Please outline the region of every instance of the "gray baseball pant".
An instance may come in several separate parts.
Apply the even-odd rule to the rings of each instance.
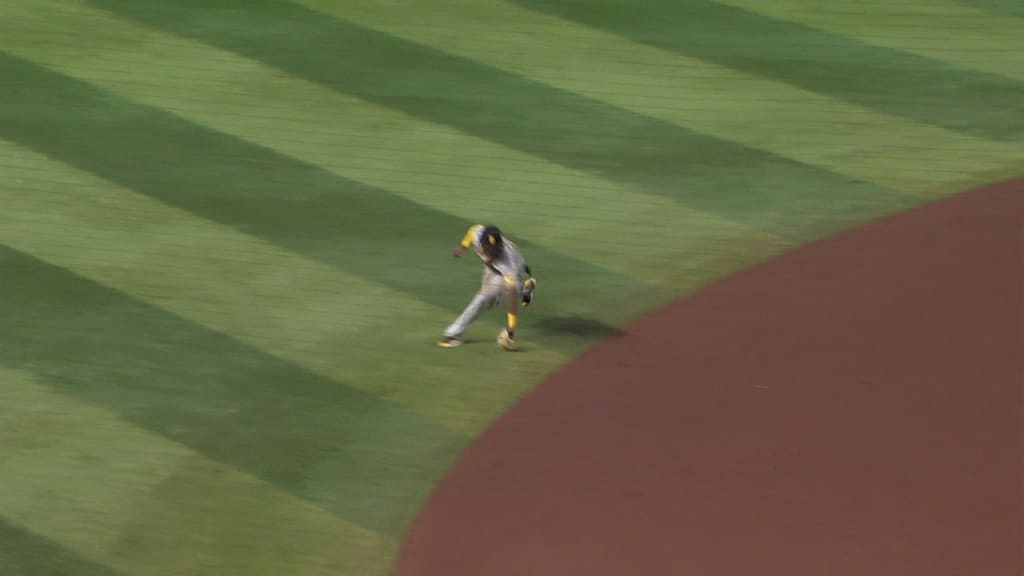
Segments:
[[[480,289],[456,320],[445,329],[444,337],[460,337],[466,329],[484,310],[492,307],[503,300],[505,293],[505,282],[502,276],[485,267]],[[516,294],[517,298],[522,288],[517,280]]]

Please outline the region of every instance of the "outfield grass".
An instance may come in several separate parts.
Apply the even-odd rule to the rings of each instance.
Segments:
[[[1024,6],[1013,0],[962,0],[965,4],[985,10],[990,11],[996,15],[1004,15],[1016,17],[1024,17]]]
[[[0,24],[0,261],[5,269],[0,311],[7,333],[0,357],[0,564],[4,574],[385,574],[417,508],[462,449],[510,404],[548,374],[625,322],[721,277],[812,239],[979,184],[1024,171],[1023,20],[1015,2],[918,0],[911,4],[748,0],[673,2],[451,0],[375,3],[340,0],[8,0]],[[524,313],[519,332],[525,353],[508,355],[490,344],[501,318],[490,314],[471,329],[466,348],[441,352],[432,342],[472,295],[480,273],[478,263],[447,256],[467,225],[482,221],[499,223],[524,249],[540,280],[537,305]]]

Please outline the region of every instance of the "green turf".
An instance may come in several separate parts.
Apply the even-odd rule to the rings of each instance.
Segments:
[[[788,19],[833,34],[855,38],[867,44],[897,51],[903,51],[930,59],[947,62],[962,69],[985,71],[1017,81],[1024,81],[1024,36],[1019,33],[1024,24],[1020,19],[1001,16],[958,3],[954,0],[932,0],[927,3],[895,3],[878,0],[835,0],[826,4],[812,5],[805,0],[779,0],[769,3],[752,0],[727,0],[727,4],[770,17]]]
[[[325,510],[229,465],[208,458],[160,434],[143,429],[98,406],[55,391],[24,371],[1,367],[3,409],[0,419],[5,444],[0,456],[4,471],[4,490],[0,492],[0,508],[11,521],[90,560],[108,565],[122,573],[142,576],[169,574],[373,574],[373,567],[392,554],[397,543],[386,535],[354,525]]]
[[[909,206],[911,200],[896,193],[751,148],[695,132],[414,43],[279,0],[249,2],[243,16],[233,9],[235,2],[186,1],[189,11],[157,1],[90,0],[90,5],[102,7],[149,25],[264,62],[297,76],[432,122],[452,125],[470,134],[655,194],[668,196],[688,206],[782,236],[797,235],[803,211],[813,211],[821,223],[885,204],[890,209]],[[316,42],[317,52],[303,49],[309,42]],[[400,70],[404,73],[381,75],[383,69]],[[737,163],[750,167],[746,170],[731,170]],[[406,71],[407,63],[416,63],[414,72]],[[558,125],[557,132],[543,129]]]
[[[636,10],[633,3],[622,0],[594,0],[586,2],[567,0],[515,0],[521,4],[594,27],[605,28],[634,40],[777,79],[896,115],[976,136],[1017,141],[1024,139],[1024,129],[1018,119],[1024,114],[1024,83],[900,51],[883,48],[788,21],[770,18],[713,0],[655,0],[645,3],[645,10]]]
[[[629,320],[737,269],[803,242],[1009,172],[1024,134],[1020,81],[991,72],[1013,69],[1014,53],[982,70],[941,59],[943,46],[921,35],[882,46],[858,34],[870,17],[851,14],[850,36],[798,24],[799,1],[769,17],[726,2],[458,2],[372,4],[351,0],[11,0],[0,23],[0,265],[5,273],[0,315],[9,333],[0,356],[0,571],[18,574],[314,574],[385,575],[419,504],[473,436],[546,375]],[[505,354],[491,343],[502,313],[493,309],[469,331],[471,343],[461,350],[439,351],[431,342],[473,294],[480,264],[446,255],[468,224],[484,218],[506,223],[542,279],[537,305],[522,315],[523,354]],[[906,169],[876,157],[918,147]],[[961,4],[1013,14],[1015,3],[973,0]],[[893,11],[887,34],[912,25]],[[939,21],[944,0],[936,0],[928,15]]]
[[[1024,5],[1015,0],[958,0],[963,4],[985,10],[988,10],[996,14],[1000,14],[1012,16],[1020,18],[1024,18]]]
[[[0,74],[19,79],[14,89],[0,94],[0,135],[59,160],[194,213],[267,240],[315,260],[323,261],[439,306],[455,307],[465,302],[464,281],[456,276],[440,276],[425,284],[422,276],[431,269],[422,264],[445,252],[471,223],[381,190],[347,180],[318,167],[182,120],[161,110],[134,103],[0,51]],[[598,283],[625,289],[636,287],[638,283],[576,259],[548,251],[525,238],[519,241],[533,262],[575,278],[580,283]],[[49,122],[71,106],[87,110],[89,114],[69,115],[59,123]],[[569,292],[560,293],[560,283],[552,283],[552,298],[569,297]],[[100,136],[106,144],[98,147],[86,134]]]
[[[432,464],[462,447],[465,439],[422,417],[336,380],[328,380],[175,317],[13,250],[0,249],[0,260],[8,274],[0,310],[7,326],[20,336],[7,344],[0,362],[9,369],[29,369],[42,380],[69,395],[103,407],[122,418],[303,497],[356,524],[397,536],[426,481],[436,473]],[[407,506],[393,509],[401,515],[395,518],[381,512],[404,500]]]
[[[106,566],[89,560],[64,548],[59,544],[41,537],[0,517],[0,568],[5,576],[119,576],[118,572]]]

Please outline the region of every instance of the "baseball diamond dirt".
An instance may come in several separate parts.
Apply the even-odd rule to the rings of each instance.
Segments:
[[[1022,566],[1022,363],[1024,311],[1024,180],[960,195],[805,246],[785,256],[733,276],[636,323],[558,372],[505,414],[463,456],[421,511],[396,566],[399,576],[732,575],[1021,575]]]

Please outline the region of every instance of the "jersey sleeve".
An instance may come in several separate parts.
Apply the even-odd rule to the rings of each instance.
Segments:
[[[483,225],[479,224],[475,224],[470,226],[462,239],[461,244],[464,248],[469,248],[474,245],[475,241],[476,241],[480,231],[483,229]]]

